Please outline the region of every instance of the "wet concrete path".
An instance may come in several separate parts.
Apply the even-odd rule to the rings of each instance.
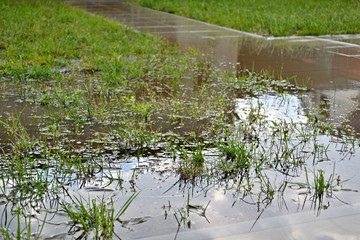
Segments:
[[[67,0],[67,2],[90,11],[111,17],[139,31],[144,31],[156,34],[185,47],[194,47],[210,55],[219,63],[238,63],[241,69],[249,69],[259,72],[266,69],[277,78],[293,78],[311,88],[307,98],[301,100],[304,107],[320,106],[325,109],[327,120],[340,125],[347,118],[351,125],[360,133],[360,35],[313,36],[278,38],[266,38],[255,34],[234,30],[170,14],[130,5],[118,0]]]

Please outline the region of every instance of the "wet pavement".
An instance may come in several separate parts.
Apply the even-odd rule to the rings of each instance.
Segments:
[[[252,227],[253,222],[244,222],[203,230],[196,230],[178,235],[178,239],[205,239],[232,240],[240,239],[243,240],[257,239],[282,240],[288,240],[292,239],[296,240],[303,239],[357,239],[360,234],[359,228],[357,227],[360,222],[360,210],[359,206],[355,206],[351,207],[347,206],[343,206],[333,210],[328,211],[322,218],[314,221],[311,213],[300,213],[295,219],[292,215],[277,217],[270,217],[258,223],[255,228],[250,232],[247,230]],[[172,235],[164,235],[160,236],[145,238],[147,240],[153,240],[172,239]]]
[[[360,133],[360,35],[322,36],[293,37],[281,38],[267,38],[254,34],[234,30],[140,7],[131,6],[120,1],[90,0],[68,0],[67,2],[90,11],[111,17],[139,31],[144,31],[156,34],[185,47],[194,47],[213,57],[214,61],[225,68],[229,67],[229,63],[236,64],[241,69],[248,69],[258,72],[267,70],[277,78],[290,78],[307,86],[310,90],[307,94],[299,99],[299,103],[305,110],[315,105],[320,106],[327,121],[340,125],[347,119],[356,130]],[[357,239],[360,233],[357,227],[360,217],[359,206],[346,206],[333,207],[319,218],[314,218],[315,212],[305,212],[273,217],[264,217],[260,219],[251,233],[247,233],[253,223],[241,220],[237,223],[214,227],[181,232],[177,239],[240,239],[262,239]],[[155,236],[148,239],[173,239],[172,235]]]

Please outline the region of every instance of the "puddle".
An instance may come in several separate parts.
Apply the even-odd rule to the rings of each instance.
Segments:
[[[259,179],[254,168],[248,176],[251,186],[239,175],[229,178],[217,173],[211,177],[200,177],[193,180],[180,179],[176,169],[183,160],[171,158],[170,153],[162,150],[145,156],[127,156],[120,152],[118,147],[105,146],[100,148],[103,152],[93,152],[85,147],[78,148],[78,156],[73,152],[68,161],[80,160],[92,168],[91,172],[80,167],[84,164],[77,165],[57,166],[56,159],[40,168],[31,170],[28,177],[36,182],[47,180],[53,185],[61,182],[64,187],[58,192],[51,192],[41,201],[34,205],[34,199],[25,204],[27,212],[31,213],[33,222],[32,229],[38,229],[42,219],[47,219],[42,235],[46,239],[72,239],[80,235],[71,229],[68,218],[61,209],[63,202],[71,203],[75,197],[80,198],[86,203],[93,199],[112,199],[115,209],[120,209],[133,190],[141,192],[119,221],[115,222],[115,233],[125,239],[144,238],[158,236],[174,237],[179,233],[179,239],[189,233],[200,234],[222,226],[225,230],[235,223],[239,224],[236,233],[248,233],[259,216],[258,222],[254,226],[254,233],[259,229],[272,230],[275,226],[267,223],[274,218],[282,223],[284,217],[290,216],[294,222],[303,223],[303,213],[311,214],[306,219],[322,219],[329,209],[336,210],[347,204],[352,205],[358,203],[360,181],[357,164],[358,145],[353,145],[351,141],[341,145],[341,140],[331,135],[317,135],[315,140],[310,140],[314,137],[313,128],[292,128],[293,124],[306,124],[309,120],[305,116],[302,99],[297,96],[270,93],[257,97],[236,99],[235,111],[239,119],[234,124],[242,135],[245,131],[253,136],[257,137],[259,142],[266,149],[256,148],[253,155],[270,157],[267,163],[276,164],[276,158],[290,150],[294,160],[307,161],[305,165],[287,164],[276,167],[267,166]],[[1,177],[8,183],[0,195],[0,219],[1,225],[11,229],[16,229],[17,221],[10,221],[14,214],[7,199],[24,187],[5,173]],[[313,184],[313,175],[320,170],[324,171],[328,180],[333,173],[332,190],[321,200],[316,200],[306,187],[309,178],[309,184]],[[211,168],[220,156],[219,150],[210,148],[203,152],[207,166]],[[282,144],[278,140],[285,131],[292,140]],[[259,118],[252,120],[254,124],[246,125],[252,112]],[[276,194],[270,198],[265,188],[276,190]],[[41,162],[41,152],[32,154],[38,156],[38,166]],[[282,194],[280,190],[285,183],[287,187]],[[304,173],[307,168],[308,178]]]
[[[299,97],[292,95],[287,95],[283,96],[276,94],[266,94],[259,97],[250,98],[246,98],[236,99],[236,105],[235,112],[238,114],[239,118],[245,120],[249,115],[250,111],[259,111],[260,115],[264,117],[266,121],[282,122],[307,123],[307,118],[304,111],[301,100]]]
[[[230,63],[239,63],[242,69],[250,69],[258,72],[266,70],[275,77],[292,78],[298,83],[305,85],[311,89],[309,95],[311,99],[329,98],[334,113],[337,119],[354,119],[353,112],[359,107],[360,95],[358,94],[354,97],[354,91],[359,93],[360,87],[360,52],[360,35],[350,35],[307,37],[273,38],[266,39],[250,34],[219,27],[184,18],[139,7],[134,7],[118,2],[107,3],[100,1],[73,1],[69,3],[87,2],[86,9],[107,15],[107,11],[102,11],[99,6],[110,6],[115,9],[120,6],[128,11],[111,12],[111,16],[140,31],[146,31],[160,35],[184,47],[194,47],[212,56],[215,62]],[[341,90],[341,95],[333,93]],[[304,104],[309,104],[306,99]],[[315,101],[311,104],[319,104]]]
[[[74,1],[69,2],[92,11],[112,16],[140,30],[156,33],[186,47],[196,47],[212,56],[219,65],[233,71],[234,65],[259,71],[269,69],[274,76],[290,77],[297,75],[296,80],[305,83],[311,90],[301,95],[266,92],[256,97],[236,98],[233,109],[227,109],[236,119],[225,123],[232,126],[233,132],[214,143],[207,139],[203,140],[207,148],[201,149],[206,174],[185,179],[179,169],[188,167],[186,161],[194,161],[197,146],[186,144],[186,139],[171,139],[171,143],[160,141],[147,147],[141,142],[133,149],[110,133],[102,138],[96,135],[104,135],[110,130],[99,123],[84,124],[82,129],[69,128],[66,132],[57,133],[63,140],[57,145],[34,145],[34,149],[24,152],[20,159],[11,159],[11,152],[1,155],[1,170],[0,203],[0,226],[15,231],[19,220],[22,227],[29,226],[34,233],[41,231],[43,239],[68,239],[81,238],[81,231],[76,228],[79,224],[72,225],[64,209],[67,204],[77,206],[79,198],[92,211],[94,201],[119,211],[134,191],[140,193],[120,218],[115,220],[114,231],[121,239],[156,238],[162,236],[166,239],[179,237],[185,239],[188,233],[200,238],[227,236],[222,230],[217,236],[213,229],[229,229],[233,235],[251,231],[276,230],[288,218],[299,224],[337,216],[345,206],[359,203],[360,177],[358,173],[359,147],[358,139],[342,134],[342,124],[345,120],[359,132],[360,77],[356,67],[359,63],[353,55],[357,55],[358,47],[346,43],[357,44],[357,39],[340,38],[335,41],[326,37],[277,39],[269,40],[186,19],[126,5],[116,1]],[[22,111],[21,120],[31,133],[49,137],[53,128],[35,117],[42,115],[46,108],[19,101],[10,95],[1,94],[0,99],[1,117]],[[234,148],[238,150],[243,146],[250,151],[244,154],[254,162],[243,164],[241,159],[231,159],[231,153],[220,152],[231,144],[235,143]],[[207,119],[184,119],[176,115],[180,122],[178,131],[194,132],[200,124],[206,124]],[[155,121],[153,128],[177,131],[161,113],[153,113],[159,120]],[[186,99],[194,98],[190,89],[195,88],[193,81],[183,78],[181,94]],[[326,190],[321,194],[314,193],[316,181],[322,177],[326,180]],[[15,206],[20,203],[27,219],[16,220],[19,210]],[[6,171],[17,164],[30,166],[23,171]],[[320,111],[313,119],[306,117],[315,106],[320,106]],[[33,191],[33,186],[46,184],[42,193]],[[236,232],[230,229],[237,223]],[[191,164],[189,171],[197,169]],[[109,124],[113,130],[119,127]],[[0,134],[6,129],[0,127]],[[216,108],[206,110],[216,112]],[[69,126],[77,125],[70,121]],[[137,132],[127,134],[142,134]]]
[[[14,121],[19,121],[25,123],[27,130],[33,134],[38,134],[38,126],[42,123],[41,119],[36,118],[44,114],[44,110],[40,108],[36,107],[29,103],[20,100],[16,97],[9,97],[5,99],[0,99],[0,119],[6,121],[11,118]],[[0,124],[0,139],[6,138],[6,130],[3,124]]]

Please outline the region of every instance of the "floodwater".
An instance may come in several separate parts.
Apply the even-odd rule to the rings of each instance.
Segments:
[[[318,150],[316,158],[323,159],[314,166],[314,171],[324,170],[328,179],[332,172],[340,183],[329,196],[320,201],[311,201],[306,191],[296,183],[306,182],[306,177],[299,173],[305,169],[294,169],[291,176],[272,169],[266,170],[262,180],[268,179],[267,186],[279,188],[285,183],[289,184],[284,196],[278,194],[272,201],[262,195],[263,184],[255,181],[250,193],[235,187],[238,179],[201,179],[195,182],[180,180],[174,169],[174,160],[161,153],[157,153],[144,157],[120,157],[116,149],[105,149],[108,166],[86,181],[78,179],[75,172],[70,177],[65,201],[69,201],[69,195],[79,195],[89,199],[108,197],[114,198],[115,208],[119,209],[128,196],[124,192],[134,190],[141,190],[138,196],[126,212],[121,223],[116,222],[115,231],[123,239],[209,239],[355,239],[359,236],[360,210],[358,189],[360,185],[360,177],[358,173],[359,154],[357,145],[338,143],[333,136],[321,135],[317,147],[327,149],[324,151]],[[139,7],[134,7],[118,1],[69,0],[68,2],[93,12],[112,17],[140,31],[145,31],[157,34],[184,47],[194,47],[213,57],[214,61],[224,68],[235,65],[240,67],[236,70],[247,68],[259,72],[267,69],[275,77],[290,78],[309,87],[310,91],[301,96],[289,94],[285,97],[279,94],[270,93],[254,98],[236,99],[235,113],[243,120],[258,104],[267,121],[280,126],[292,123],[307,122],[306,112],[314,106],[319,106],[323,109],[321,119],[340,125],[346,120],[360,133],[359,105],[360,101],[359,89],[360,71],[360,36],[270,38],[224,28]],[[39,211],[33,214],[39,219],[49,218],[50,225],[45,227],[42,232],[46,239],[72,239],[73,235],[68,235],[67,217],[60,212],[56,212],[57,205],[46,201],[45,208],[55,211]],[[30,104],[19,102],[13,103],[12,97],[6,97],[0,101],[1,112],[9,112],[10,105],[14,112],[25,110],[23,116],[32,116],[41,115],[41,109],[32,108]],[[310,147],[297,142],[290,146],[300,155],[312,151],[315,146]],[[8,203],[0,202],[1,224],[4,224],[4,216],[11,215],[12,209],[7,209]],[[207,162],[211,163],[219,154],[216,149],[207,149],[204,153]],[[268,150],[270,154],[283,151],[281,144],[270,145]],[[121,187],[107,176],[116,176],[120,174],[125,186]],[[263,131],[263,139],[271,139],[271,133]],[[178,222],[182,215],[185,220],[179,227]],[[29,126],[35,126],[40,123],[35,120]],[[205,212],[201,210],[209,204]],[[233,123],[240,126],[242,122]]]
[[[185,47],[194,47],[213,57],[216,63],[238,63],[241,69],[249,69],[256,72],[267,71],[276,78],[291,78],[299,84],[304,85],[311,89],[307,98],[302,101],[305,108],[321,105],[327,109],[326,119],[330,122],[340,125],[347,119],[355,130],[360,132],[360,120],[359,116],[360,98],[360,35],[313,36],[278,38],[264,37],[254,34],[234,30],[213,25],[182,17],[125,4],[120,1],[94,0],[71,0],[70,3],[96,13],[102,14],[115,19],[139,31],[144,31],[156,34]]]
[[[214,62],[225,68],[230,65],[237,64],[238,70],[247,69],[257,72],[266,71],[276,78],[290,78],[295,82],[311,89],[301,97],[294,95],[287,98],[284,105],[283,99],[270,95],[263,96],[258,99],[238,99],[235,111],[240,115],[255,102],[263,105],[270,120],[306,121],[305,112],[316,105],[323,110],[320,118],[338,126],[347,122],[360,133],[359,107],[360,103],[360,35],[292,37],[284,38],[266,38],[257,35],[225,28],[169,14],[124,4],[119,1],[86,1],[72,0],[71,3],[90,11],[111,17],[139,31],[144,31],[159,35],[184,47],[193,47],[199,49],[213,58]],[[205,218],[195,217],[195,230],[189,231],[182,229],[179,239],[253,239],[262,238],[281,239],[337,239],[340,235],[347,240],[359,235],[356,225],[360,220],[359,207],[356,202],[358,198],[353,191],[343,192],[339,195],[342,200],[331,206],[329,211],[315,218],[315,211],[301,211],[297,193],[284,202],[278,201],[278,206],[271,207],[265,211],[251,233],[247,233],[259,214],[259,208],[251,203],[251,199],[243,199],[234,192],[232,197],[226,196],[226,190],[216,185],[183,186],[170,176],[159,178],[142,174],[142,178],[157,178],[157,182],[162,180],[161,189],[151,189],[150,198],[156,198],[155,202],[164,203],[160,199],[170,199],[169,204],[178,201],[174,196],[192,192],[194,201],[204,205],[209,198],[216,207],[209,209]],[[157,216],[157,221],[141,224],[129,238],[170,239],[174,237],[175,226],[164,224],[162,228],[150,227],[163,223],[163,216]],[[353,179],[349,183],[349,189],[357,189],[359,182],[356,171],[357,161],[348,161],[353,157],[340,154],[335,145],[329,148],[327,159],[344,159],[336,164],[336,172],[346,178]],[[335,164],[325,161],[317,167],[331,171]],[[145,200],[148,190],[145,183],[145,193],[141,194]],[[172,190],[168,192],[163,190],[174,184]],[[271,176],[277,181],[285,176]],[[353,207],[344,206],[343,202],[348,202]],[[326,142],[332,139],[322,139]],[[153,214],[158,214],[158,208]]]

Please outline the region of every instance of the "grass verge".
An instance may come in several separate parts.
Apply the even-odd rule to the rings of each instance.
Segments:
[[[182,1],[170,0],[130,0],[130,2],[144,6],[196,19],[207,22],[240,30],[255,33],[266,36],[282,36],[301,35],[348,34],[360,33],[360,23],[357,18],[360,7],[359,1],[353,0],[346,1],[340,0],[313,0],[309,1],[303,0],[286,1],[280,0],[269,1],[263,0],[225,0],[221,1],[213,0],[186,0]]]

